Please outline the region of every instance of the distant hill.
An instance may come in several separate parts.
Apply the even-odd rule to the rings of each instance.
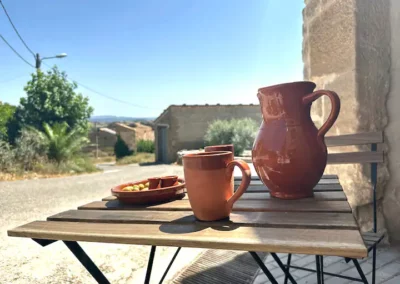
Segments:
[[[109,116],[106,115],[102,116],[92,116],[90,119],[91,122],[105,123],[120,122],[126,122],[133,121],[131,122],[140,121],[151,121],[155,119],[156,118],[148,117],[143,117],[145,118],[139,117],[134,117],[114,116]]]

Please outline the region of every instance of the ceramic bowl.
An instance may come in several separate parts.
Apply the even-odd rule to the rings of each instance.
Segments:
[[[128,186],[143,184],[148,182],[148,180],[143,180],[135,182],[122,184],[114,187],[111,190],[112,195],[116,196],[119,201],[123,203],[136,204],[147,204],[160,203],[164,202],[178,199],[182,199],[185,195],[185,183],[183,179],[177,179],[180,184],[167,187],[154,189],[143,191],[123,191],[122,189]]]

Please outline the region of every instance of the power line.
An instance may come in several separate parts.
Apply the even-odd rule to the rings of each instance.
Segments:
[[[21,36],[13,23],[6,9],[1,0],[0,1],[0,3],[8,19],[14,30],[22,42],[25,46],[30,52],[35,58],[35,53],[30,49]]]
[[[71,78],[71,80],[75,82],[78,85],[94,93],[109,99],[114,101],[129,105],[135,107],[142,108],[151,109],[155,110],[157,108],[153,108],[136,104],[135,104],[125,101],[109,96],[101,93],[89,87],[82,84]]]
[[[17,52],[7,41],[4,37],[0,34],[1,39],[5,42],[16,55],[27,64],[34,68],[35,68],[34,65],[33,65],[30,63]]]
[[[24,75],[23,75],[9,79],[4,80],[0,81],[0,83],[4,83],[16,80],[17,79],[24,78],[22,77],[26,77],[29,75],[26,74]]]
[[[99,92],[77,81],[70,77],[69,76],[69,80],[72,82],[74,82],[78,85],[96,94],[104,97],[117,102],[129,105],[135,107],[148,109],[159,110],[159,109],[149,107],[141,105],[135,104],[122,100],[113,97]],[[46,66],[50,68],[51,68],[48,64],[44,63],[42,63]]]

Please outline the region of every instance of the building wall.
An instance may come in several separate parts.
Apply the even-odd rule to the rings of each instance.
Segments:
[[[341,99],[341,112],[337,121],[329,134],[336,135],[361,132],[384,131],[387,141],[382,147],[388,154],[389,165],[393,162],[392,143],[398,144],[399,140],[393,137],[393,133],[388,131],[395,118],[387,103],[396,96],[390,89],[392,72],[391,67],[391,44],[393,40],[391,36],[390,9],[390,0],[371,1],[365,0],[306,0],[303,12],[303,47],[304,79],[317,82],[317,89],[329,89],[337,92]],[[337,165],[327,167],[327,173],[339,174],[350,203],[362,228],[368,231],[372,226],[372,198],[369,172],[371,167],[364,165]],[[382,201],[386,185],[393,180],[393,174],[389,175],[389,166],[385,163],[379,167],[378,180],[378,197],[381,201],[379,205],[378,226],[381,230],[385,230],[385,224],[382,212],[385,211],[386,222],[391,223],[390,213],[384,207]],[[330,112],[330,103],[327,98],[323,98],[313,103],[312,116],[317,125],[321,125],[326,119]],[[344,151],[363,150],[363,147],[343,147],[329,151]],[[396,238],[390,223],[388,225],[392,238]],[[397,13],[392,10],[392,15]]]
[[[98,141],[98,147],[101,149],[114,147],[115,143],[117,139],[116,135],[111,134],[107,132],[100,131],[97,133]],[[96,144],[96,134],[97,130],[93,128],[89,134],[90,145],[91,144]]]
[[[166,161],[162,160],[159,154],[159,143],[158,139],[159,133],[159,127],[166,127],[168,128],[167,133],[167,149],[171,149],[172,147],[172,143],[170,139],[169,140],[170,119],[171,115],[170,114],[170,109],[169,107],[157,121],[156,120],[154,131],[155,141],[155,145],[156,161],[159,162],[173,162],[174,158],[171,151],[167,151],[166,156]]]
[[[393,239],[400,240],[400,234],[400,163],[400,113],[399,109],[400,105],[400,1],[396,0],[391,0],[390,14],[392,35],[391,40],[391,65],[390,69],[391,79],[390,90],[387,103],[388,117],[388,124],[385,130],[386,138],[388,144],[390,148],[390,155],[388,160],[389,170],[391,175],[385,190],[383,207],[386,219],[388,229]]]
[[[260,123],[262,118],[260,108],[258,105],[214,105],[212,106],[169,106],[168,115],[163,116],[156,124],[164,123],[169,125],[168,132],[168,162],[173,162],[177,160],[177,151],[184,149],[195,149],[204,147],[204,136],[209,124],[216,119],[251,118]]]
[[[115,130],[117,133],[126,144],[129,148],[131,150],[136,151],[137,148],[136,143],[136,136],[135,131],[134,129],[122,124],[117,123],[115,126]]]

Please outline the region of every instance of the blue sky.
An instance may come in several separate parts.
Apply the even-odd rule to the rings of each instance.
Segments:
[[[94,115],[119,115],[141,117],[155,117],[171,104],[217,104],[257,103],[256,92],[259,87],[290,81],[302,80],[302,10],[305,2],[301,0],[186,0],[121,0],[117,1],[87,0],[83,1],[73,0],[2,0],[14,23],[30,48],[44,56],[50,56],[63,52],[68,53],[68,58],[45,61],[50,65],[57,64],[61,70],[65,70],[71,78],[102,93],[144,107],[137,107],[110,100],[80,87],[79,92],[90,98],[90,103],[95,109]],[[0,40],[0,101],[16,104],[24,94],[23,88],[33,69],[18,58],[4,43]],[[33,63],[32,56],[21,43],[8,22],[4,13],[0,10],[0,33],[27,59]]]

